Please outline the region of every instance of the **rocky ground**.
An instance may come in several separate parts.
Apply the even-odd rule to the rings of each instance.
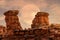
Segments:
[[[8,35],[4,36],[6,37],[2,37],[1,36],[2,40],[60,40],[60,28],[56,27],[51,27],[53,28],[49,27],[42,27],[38,29],[23,30],[19,30],[21,31],[15,30],[13,33],[15,34],[11,35],[6,36]]]

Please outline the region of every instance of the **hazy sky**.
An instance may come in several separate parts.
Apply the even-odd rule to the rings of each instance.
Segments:
[[[33,19],[35,14],[39,11],[49,12],[47,13],[51,14],[49,16],[49,21],[50,23],[54,23],[57,24],[58,23],[59,25],[60,21],[60,0],[0,0],[0,25],[4,25],[5,26],[6,25],[4,19],[4,15],[2,14],[8,10],[15,9],[19,10],[19,16],[18,14],[20,21],[20,22],[23,28],[29,28],[31,24],[32,19]]]

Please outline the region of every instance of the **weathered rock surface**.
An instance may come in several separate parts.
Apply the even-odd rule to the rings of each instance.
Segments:
[[[18,10],[10,10],[4,13],[5,17],[6,27],[7,25],[8,34],[10,34],[10,35],[14,33],[11,33],[15,30],[22,30],[21,24],[20,24],[18,16],[17,16],[19,12]]]
[[[31,27],[34,28],[39,28],[41,26],[49,25],[49,20],[48,16],[49,14],[45,12],[38,12],[35,16],[35,18],[33,19]]]

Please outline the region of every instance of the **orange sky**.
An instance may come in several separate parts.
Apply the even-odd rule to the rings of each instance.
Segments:
[[[18,16],[19,16],[20,21],[23,28],[29,28],[31,24],[32,19],[33,19],[35,14],[39,11],[42,11],[47,12],[51,15],[49,15],[49,19],[50,23],[59,24],[60,24],[60,17],[59,19],[60,15],[60,0],[0,0],[0,25],[4,25],[5,27],[4,15],[3,14],[5,11],[13,9],[13,10],[16,9],[20,11]]]

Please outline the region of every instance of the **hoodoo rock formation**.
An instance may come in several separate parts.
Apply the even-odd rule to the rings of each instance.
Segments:
[[[5,17],[6,27],[0,26],[0,40],[60,40],[60,26],[51,24],[50,26],[49,23],[49,17],[48,19],[49,14],[45,12],[39,12],[36,14],[34,19],[33,19],[31,27],[33,28],[29,29],[22,30],[21,24],[19,22],[18,16],[17,16],[19,11],[17,10],[10,10],[4,13]],[[34,30],[34,28],[35,28],[35,29]]]
[[[17,10],[10,10],[4,13],[5,17],[6,24],[7,28],[7,30],[22,30],[22,28],[19,22],[18,16],[17,16],[19,11]]]
[[[32,28],[36,28],[42,26],[49,25],[49,19],[48,18],[49,14],[45,12],[38,12],[35,16],[34,20],[32,22],[32,26],[31,24]]]

